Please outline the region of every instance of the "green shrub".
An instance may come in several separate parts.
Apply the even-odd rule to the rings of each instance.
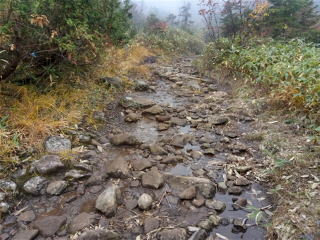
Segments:
[[[23,69],[24,72],[32,73],[36,71],[35,75],[44,75],[48,76],[54,72],[55,67],[61,63],[70,63],[74,65],[86,65],[92,62],[99,54],[99,48],[106,43],[120,44],[129,38],[130,22],[130,4],[128,0],[123,1],[119,0],[25,0],[12,1],[10,0],[2,0],[0,3],[0,50],[6,50],[0,58],[9,60],[6,68],[0,69],[0,80],[4,79],[14,72],[18,68],[27,65],[27,69]]]
[[[291,106],[302,108],[316,112],[320,110],[320,49],[314,44],[297,39],[287,42],[283,42],[272,40],[252,40],[245,46],[236,43],[226,39],[222,39],[219,41],[208,45],[202,57],[202,65],[207,69],[220,68],[222,67],[233,71],[242,73],[245,77],[250,79],[252,83],[265,85],[271,90],[274,97],[286,102]]]
[[[199,54],[203,51],[204,44],[200,37],[195,34],[191,34],[181,29],[173,28],[166,29],[168,30],[157,33],[144,34],[139,37],[144,44],[153,48],[159,48],[167,52],[172,53],[190,53]]]

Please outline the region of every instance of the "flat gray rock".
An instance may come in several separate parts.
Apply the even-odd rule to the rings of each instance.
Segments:
[[[61,227],[66,223],[66,217],[64,216],[49,216],[37,220],[32,224],[35,228],[39,230],[42,236],[46,237],[50,237],[56,234]]]
[[[31,230],[21,230],[16,233],[13,239],[14,240],[32,240],[38,235],[39,231],[40,230],[35,229]]]
[[[56,155],[45,155],[39,160],[34,162],[34,165],[37,170],[40,174],[46,174],[53,173],[63,168],[64,168],[64,164],[60,161],[60,157]]]
[[[115,185],[114,186],[113,184],[109,186],[101,193],[96,201],[95,207],[102,212],[108,217],[110,217],[114,215],[116,211],[117,205],[118,205],[117,201],[120,194],[120,192],[119,188]]]
[[[23,186],[24,191],[31,194],[36,195],[38,195],[42,193],[41,189],[42,190],[45,187],[47,183],[47,179],[43,177],[37,176],[28,180]]]
[[[45,150],[49,153],[59,153],[71,150],[71,142],[69,139],[58,136],[50,136],[52,137],[48,137],[44,144],[45,146]]]
[[[91,225],[95,224],[98,220],[99,219],[99,215],[97,214],[92,214],[84,212],[82,213],[81,213],[72,219],[68,228],[68,232],[72,233],[72,234],[85,228],[90,226]]]

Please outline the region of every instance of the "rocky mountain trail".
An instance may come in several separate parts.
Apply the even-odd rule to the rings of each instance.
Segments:
[[[261,166],[261,154],[256,142],[244,137],[255,130],[255,116],[251,110],[223,86],[214,80],[202,77],[192,65],[192,58],[180,58],[174,64],[152,63],[153,77],[149,80],[140,80],[135,82],[132,92],[126,93],[107,106],[103,112],[96,113],[96,117],[104,121],[103,127],[98,130],[84,128],[64,136],[51,136],[44,144],[48,155],[41,156],[29,166],[21,169],[10,178],[0,180],[0,210],[1,216],[0,239],[28,240],[99,239],[135,239],[186,240],[265,239],[265,229],[257,223],[270,215],[271,204],[266,190],[258,181],[254,169]],[[66,154],[72,150],[73,154]]]

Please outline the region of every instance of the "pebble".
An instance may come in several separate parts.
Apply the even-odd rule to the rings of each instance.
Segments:
[[[141,195],[138,200],[138,205],[141,210],[149,210],[147,209],[151,208],[153,202],[153,198],[148,194],[145,193]]]

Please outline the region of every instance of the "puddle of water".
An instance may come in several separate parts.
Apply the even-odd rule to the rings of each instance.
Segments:
[[[265,238],[265,229],[261,227],[249,227],[246,232],[237,234],[233,233],[232,232],[233,223],[226,226],[220,226],[216,229],[214,229],[213,233],[218,233],[230,239],[234,240],[239,239],[256,240],[260,240]],[[252,184],[250,190],[244,191],[241,197],[248,199],[248,206],[252,205],[258,208],[264,207],[270,204],[269,203],[268,200],[263,200],[259,201],[258,198],[266,198],[265,192],[262,186],[258,184]],[[232,204],[232,198],[240,196],[228,195],[230,194],[217,193],[214,198],[214,199],[225,202],[227,207],[225,211],[218,216],[230,219],[240,218],[241,219],[248,218],[248,212],[241,210],[234,211]],[[252,224],[255,222],[252,220],[248,220],[247,223]]]
[[[158,136],[158,134],[157,125],[155,121],[147,119],[142,119],[142,120],[138,122],[132,130],[132,134],[137,137],[138,140],[142,142],[150,144],[151,143],[156,143]]]
[[[178,176],[192,176],[192,169],[188,166],[186,166],[182,164],[179,164],[177,165],[173,168],[170,170],[171,175],[172,174]]]

